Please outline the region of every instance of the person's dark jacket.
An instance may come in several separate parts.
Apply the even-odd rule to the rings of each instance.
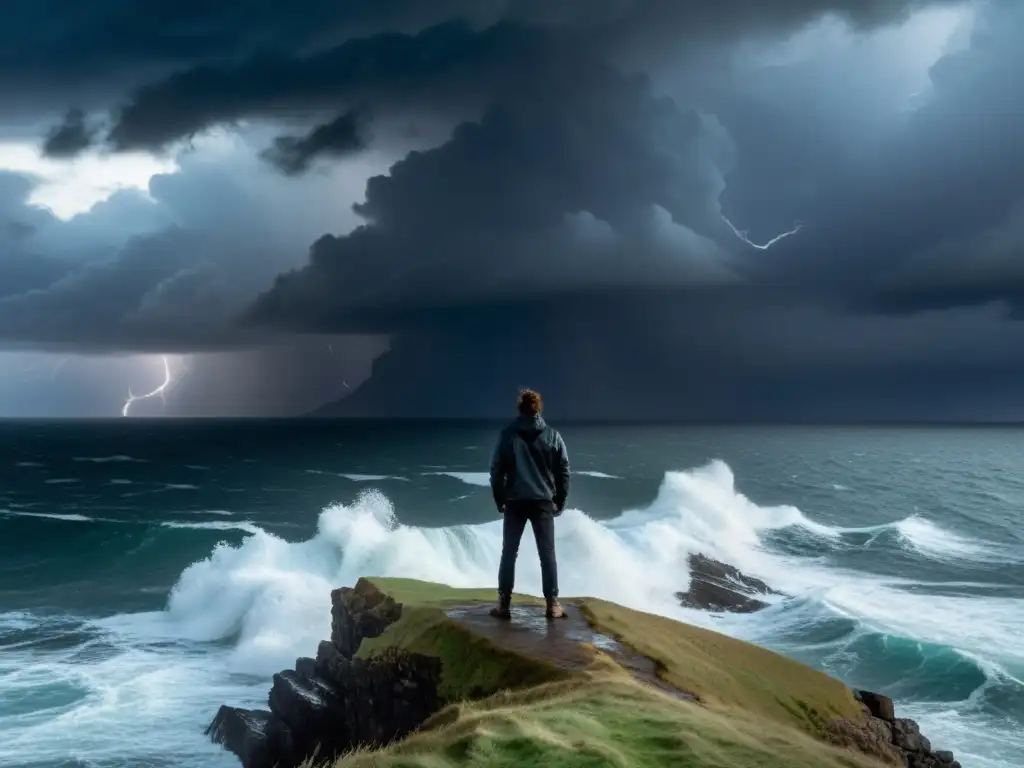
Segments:
[[[510,503],[521,502],[534,502],[556,514],[564,508],[570,486],[570,467],[566,447],[561,435],[539,416],[520,416],[501,431],[493,453],[490,470],[490,482],[495,502],[499,509]]]

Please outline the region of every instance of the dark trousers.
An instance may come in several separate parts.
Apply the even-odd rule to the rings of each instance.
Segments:
[[[532,526],[540,561],[543,593],[545,598],[554,599],[558,597],[557,567],[555,547],[555,534],[554,517],[551,512],[542,505],[521,503],[509,503],[504,514],[502,555],[499,570],[499,594],[510,597],[514,589],[515,567],[520,544],[527,522]]]

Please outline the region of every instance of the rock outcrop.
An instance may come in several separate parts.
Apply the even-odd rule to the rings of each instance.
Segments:
[[[933,750],[930,741],[922,734],[918,725],[914,720],[896,717],[892,700],[879,694],[867,691],[854,691],[855,695],[861,703],[866,715],[865,725],[855,724],[848,721],[836,721],[832,723],[832,739],[845,746],[852,746],[865,753],[874,755],[902,768],[961,768],[953,753],[945,750]]]
[[[761,580],[748,576],[732,566],[699,554],[691,554],[689,558],[691,581],[689,589],[685,592],[680,592],[675,595],[684,607],[710,611],[722,611],[740,613],[750,613],[768,607],[769,603],[760,598],[778,593]]]
[[[332,591],[332,638],[320,644],[316,659],[298,658],[294,669],[274,674],[268,710],[246,710],[222,705],[206,733],[239,757],[244,768],[293,768],[315,753],[324,759],[365,745],[383,745],[407,735],[444,706],[438,692],[441,665],[438,659],[391,649],[366,661],[354,658],[362,639],[377,637],[401,616],[402,606],[383,594],[369,582],[361,579],[355,587]]]
[[[609,611],[580,601],[567,607],[571,617],[565,622],[547,622],[541,606],[517,605],[513,622],[494,622],[476,597],[465,604],[446,601],[443,608],[411,604],[405,608],[372,582],[361,578],[355,587],[332,591],[332,637],[320,643],[315,658],[298,658],[293,668],[274,674],[267,709],[251,710],[222,705],[207,730],[207,735],[239,757],[243,768],[295,768],[313,756],[324,761],[358,747],[382,746],[407,736],[433,717],[452,699],[483,698],[500,691],[563,682],[588,669],[598,651],[642,683],[699,706],[702,697],[675,688],[680,683],[664,676],[665,662],[646,657],[629,644],[627,628],[612,612],[600,620],[598,611]],[[789,700],[809,716],[799,720],[836,744],[868,754],[898,768],[961,768],[951,752],[935,751],[914,720],[897,718],[891,698],[865,691],[854,691],[862,711],[858,711],[847,687],[797,663],[779,659],[792,666],[791,673],[817,675],[837,689],[833,703],[816,709],[802,699]],[[688,594],[698,607],[714,610],[750,610],[741,600],[757,600],[736,589],[771,595],[770,587],[721,563],[698,556],[691,559],[696,578]],[[356,658],[363,640],[379,637],[404,615],[396,636],[444,638],[433,646],[417,641],[410,648],[438,650],[438,657],[380,646],[367,658]],[[818,712],[841,712],[843,716],[830,721]],[[616,620],[625,636],[618,638]]]

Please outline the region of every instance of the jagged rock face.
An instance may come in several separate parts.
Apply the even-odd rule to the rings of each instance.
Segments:
[[[354,656],[363,638],[375,638],[401,617],[401,605],[382,593],[367,580],[360,579],[354,588],[342,588],[332,591],[332,628],[331,641],[343,656],[350,659]]]
[[[299,658],[294,669],[274,674],[268,710],[245,710],[222,705],[206,733],[239,757],[244,768],[293,768],[315,753],[323,760],[362,745],[382,745],[407,735],[444,706],[438,692],[441,668],[438,659],[391,649],[366,661],[353,658],[363,638],[376,637],[401,616],[402,606],[379,592],[371,583],[362,580],[353,588],[343,588],[332,592],[332,640],[320,643],[316,659]]]
[[[878,756],[893,764],[906,768],[962,768],[951,751],[933,751],[930,741],[921,733],[918,725],[914,720],[895,717],[895,708],[891,699],[883,695],[867,691],[853,691],[863,706],[866,720],[861,724],[839,719],[832,723],[833,738],[839,743],[857,748],[861,751]]]
[[[691,554],[689,558],[691,581],[689,590],[675,594],[683,606],[702,610],[747,613],[758,611],[769,605],[758,596],[776,595],[780,594],[759,579],[748,576],[732,566],[699,554]]]
[[[270,712],[258,710],[248,710],[222,705],[206,732],[214,742],[222,744],[239,757],[246,768],[272,768],[277,761],[276,750],[270,749],[273,741],[268,735],[273,717]]]
[[[868,709],[872,717],[885,722],[883,723],[892,723],[895,719],[895,714],[894,705],[891,699],[882,695],[866,691],[859,691],[859,699]],[[889,740],[892,740],[891,728],[889,734]]]

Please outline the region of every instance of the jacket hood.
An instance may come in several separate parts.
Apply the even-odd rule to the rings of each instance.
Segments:
[[[520,415],[514,423],[517,431],[521,433],[538,433],[544,431],[547,425],[543,417],[539,415],[533,416],[524,416]]]

